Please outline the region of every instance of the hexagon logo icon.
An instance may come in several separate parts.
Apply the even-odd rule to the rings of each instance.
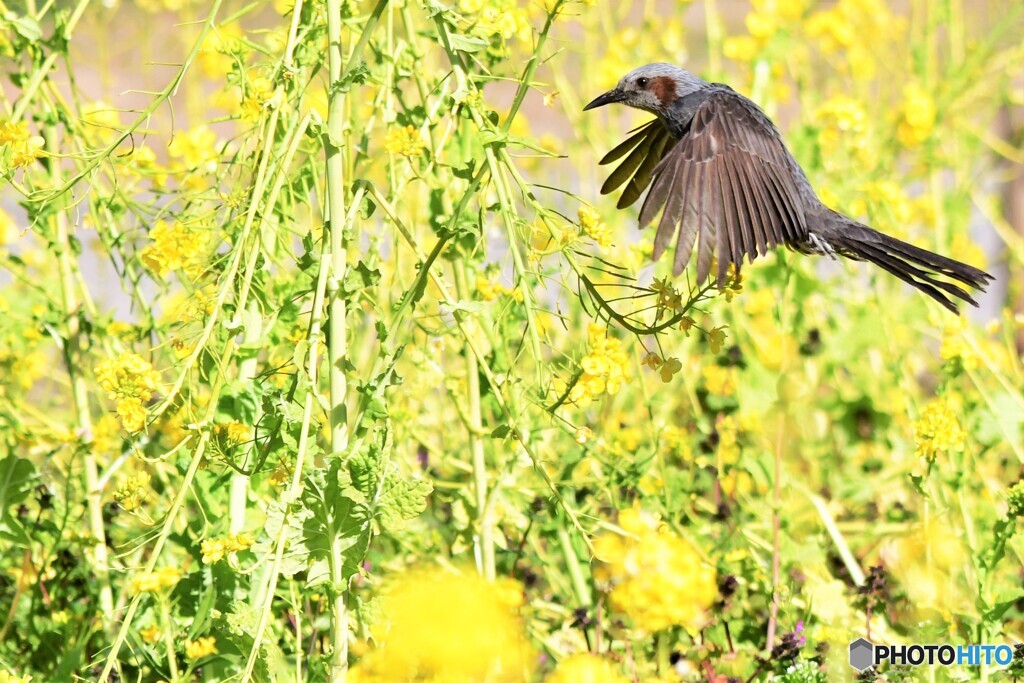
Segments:
[[[850,644],[849,649],[849,662],[851,666],[859,672],[861,672],[873,665],[873,646],[871,642],[863,638],[859,638]]]

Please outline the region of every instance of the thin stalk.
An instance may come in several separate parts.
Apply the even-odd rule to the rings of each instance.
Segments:
[[[496,573],[492,522],[487,503],[488,479],[484,445],[481,435],[483,429],[481,413],[479,371],[477,358],[467,346],[463,350],[466,376],[466,390],[468,405],[468,435],[473,472],[477,530],[475,537],[477,562],[481,574],[489,580],[494,580]],[[454,269],[457,295],[460,300],[469,300],[465,263],[461,258],[454,262]]]
[[[342,142],[346,115],[346,92],[338,86],[358,62],[389,0],[379,0],[367,20],[359,39],[346,64],[343,57],[342,44],[341,0],[327,0],[328,36],[328,69],[330,86],[325,145],[327,214],[330,245],[330,277],[327,283],[328,329],[331,447],[333,453],[340,454],[348,445],[348,421],[346,404],[347,382],[345,371],[347,356],[347,301],[341,289],[347,266],[347,248],[342,220],[346,213],[344,159]],[[336,536],[330,540],[332,549],[330,562],[333,587],[337,592],[331,600],[331,640],[330,680],[337,683],[345,681],[348,665],[348,628],[347,593],[342,580],[343,561],[339,540]]]
[[[565,525],[560,523],[557,532],[558,540],[562,551],[576,598],[581,607],[590,607],[593,603],[590,587],[581,569],[578,557],[572,543]]]
[[[67,217],[64,210],[56,211],[54,219],[55,223],[59,280],[66,327],[65,332],[64,359],[72,391],[72,404],[78,430],[85,442],[82,455],[84,463],[87,506],[90,532],[94,540],[93,559],[100,592],[100,604],[104,626],[109,627],[112,623],[114,602],[109,580],[109,559],[102,510],[102,492],[99,484],[98,467],[94,451],[91,447],[92,427],[86,379],[81,372],[83,365],[81,321],[83,314],[77,298]],[[59,149],[59,141],[52,127],[46,131],[46,143],[49,149]],[[60,164],[55,162],[51,166],[51,179],[54,187],[61,183]]]
[[[231,534],[237,534],[245,530],[245,522],[248,492],[249,476],[235,469],[231,478],[229,508],[229,529]],[[244,322],[243,343],[250,347],[259,340],[262,332],[262,318],[258,304],[254,300],[247,308],[244,314]],[[248,347],[247,354],[240,364],[239,371],[239,379],[243,382],[253,382],[258,373],[258,359],[256,353]],[[242,464],[242,469],[248,471],[257,447],[255,439],[246,448],[246,452]],[[260,409],[257,405],[254,425],[259,423]],[[258,254],[258,248],[253,250]]]
[[[191,492],[191,485],[202,461],[210,438],[210,424],[215,414],[219,396],[225,382],[224,372],[219,372],[212,383],[210,394],[211,398],[202,419],[195,427],[202,433],[180,487],[168,511],[149,558],[143,571],[148,573],[154,570],[186,497]],[[103,670],[98,679],[105,682],[118,660],[118,654],[127,636],[127,632],[145,594],[140,592],[131,601],[109,652]],[[210,318],[215,319],[220,308],[224,306],[228,293],[235,282],[235,278],[253,223],[249,220],[244,226],[218,296],[215,309]],[[238,311],[246,309],[257,258],[253,253],[246,266],[236,303]],[[249,200],[253,204],[257,204],[265,189],[264,167],[262,163]],[[269,158],[273,137],[268,131],[275,131],[279,109],[274,109],[270,117],[270,125],[263,131],[266,135],[263,155]],[[228,337],[216,368],[227,367],[234,352],[234,337]],[[303,124],[297,131],[282,165],[282,174],[306,128]],[[267,199],[266,208],[268,212],[273,206],[281,182],[277,182]],[[260,242],[256,240],[252,248],[258,252]],[[256,229],[261,231],[263,221],[262,217]]]

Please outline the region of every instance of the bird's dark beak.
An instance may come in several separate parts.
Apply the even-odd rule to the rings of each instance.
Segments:
[[[627,96],[626,93],[618,88],[614,88],[596,98],[584,107],[583,111],[589,110],[609,104],[621,102],[625,100]]]

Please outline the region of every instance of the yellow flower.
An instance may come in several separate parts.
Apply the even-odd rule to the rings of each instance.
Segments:
[[[384,144],[385,150],[390,154],[398,154],[410,158],[422,155],[426,144],[419,132],[413,125],[407,125],[406,127],[391,130],[385,135]]]
[[[108,359],[100,363],[96,370],[96,376],[99,386],[110,393],[110,398],[121,397],[143,397],[148,398],[159,380],[159,374],[154,371],[151,364],[139,355],[131,352],[124,352],[116,359]]]
[[[20,677],[6,671],[0,670],[0,683],[29,683],[33,679],[31,675],[22,676]]]
[[[133,433],[140,431],[144,428],[147,412],[140,399],[132,397],[121,399],[117,402],[116,409],[117,414],[120,418],[123,426],[126,430]]]
[[[185,647],[186,657],[191,660],[197,660],[217,653],[216,642],[216,638],[211,635],[206,637],[201,637],[196,641],[186,640]]]
[[[936,108],[933,100],[927,91],[918,83],[911,83],[903,87],[903,102],[901,112],[901,118],[898,128],[898,137],[901,143],[908,147],[917,146],[929,138],[935,125],[936,117]]]
[[[123,479],[120,485],[113,495],[115,501],[125,510],[129,512],[133,511],[141,507],[142,501],[146,494],[151,480],[150,475],[146,472],[140,472],[136,476]]]
[[[40,136],[31,136],[26,122],[13,123],[9,121],[0,122],[0,145],[7,145],[11,153],[10,160],[11,167],[17,168],[29,165],[36,159],[44,155],[42,149],[45,143],[44,139]]]
[[[171,589],[179,582],[181,574],[177,568],[171,567],[164,567],[152,572],[144,572],[136,575],[131,582],[131,590],[136,593],[141,592],[154,592],[163,589]]]
[[[735,418],[731,415],[725,416],[718,416],[716,423],[716,432],[718,436],[718,443],[716,449],[719,470],[723,470],[726,466],[737,463],[741,452],[739,444],[739,426]]]
[[[229,554],[248,549],[255,542],[252,534],[248,532],[243,532],[236,535],[230,534],[224,539],[203,539],[201,546],[204,564],[212,564],[219,561]]]
[[[591,238],[600,246],[605,248],[612,245],[612,232],[604,223],[600,221],[600,215],[590,207],[582,206],[578,210],[578,215],[581,232]]]
[[[952,608],[957,610],[972,609],[961,581],[970,560],[963,542],[963,532],[935,519],[915,527],[912,532],[883,547],[882,556],[906,591],[911,605],[918,609],[933,609]]]
[[[139,632],[144,641],[151,644],[159,641],[161,637],[162,633],[158,627],[154,626],[150,626],[150,627],[142,629]]]
[[[221,560],[226,554],[227,549],[224,540],[218,539],[204,539],[201,544],[202,556],[202,560],[204,564],[212,564]]]
[[[628,683],[630,679],[621,674],[611,662],[604,658],[590,653],[579,653],[561,661],[553,673],[546,677],[545,683]]]
[[[677,358],[673,357],[664,360],[660,367],[659,372],[661,378],[664,383],[670,382],[675,374],[681,370],[682,366],[681,361]]]
[[[629,366],[629,358],[619,339],[608,336],[606,328],[591,323],[588,329],[590,349],[587,355],[581,361],[582,372],[576,383],[569,392],[569,400],[575,403],[586,403],[603,393],[614,395],[624,383],[630,379],[628,372]]]
[[[203,124],[187,131],[176,133],[168,147],[168,152],[171,157],[183,161],[186,168],[203,170],[209,172],[216,171],[219,153],[216,147],[217,138],[215,133]]]
[[[725,397],[734,395],[736,389],[736,383],[735,372],[730,368],[722,367],[716,364],[705,364],[702,369],[702,373],[707,391],[711,394]]]
[[[239,444],[249,440],[252,433],[250,427],[237,421],[233,421],[223,426],[223,432],[229,442],[235,444]]]
[[[939,454],[963,450],[966,442],[966,433],[961,426],[952,403],[948,396],[931,401],[924,409],[919,419],[914,422],[915,441],[917,454],[932,463]]]
[[[842,145],[849,145],[852,149],[857,150],[865,146],[866,142],[865,136],[868,128],[868,118],[864,107],[857,101],[845,95],[836,95],[823,102],[815,111],[813,117],[819,128],[818,138],[824,154],[829,157]]]
[[[152,242],[141,251],[140,256],[144,264],[158,276],[164,277],[171,271],[182,270],[191,277],[198,275],[202,266],[201,259],[209,237],[207,232],[191,230],[178,221],[169,224],[162,220],[158,220],[148,236]]]
[[[611,608],[630,617],[636,626],[650,633],[677,625],[696,631],[707,622],[707,610],[717,597],[716,571],[708,566],[691,543],[658,523],[653,516],[634,508],[620,511],[619,525],[628,535],[604,534],[595,541],[595,555],[602,562],[595,570],[595,579],[609,590],[609,604]]]
[[[725,341],[726,338],[725,327],[721,326],[712,329],[708,334],[708,341],[711,351],[716,354],[720,352]]]
[[[96,378],[101,388],[108,392],[110,399],[117,399],[117,412],[126,430],[134,432],[143,429],[147,413],[143,403],[152,397],[160,379],[160,375],[147,360],[134,353],[125,351],[118,358],[104,360],[96,367]]]
[[[496,682],[525,680],[532,667],[533,658],[517,612],[522,603],[522,590],[516,582],[505,578],[492,583],[474,573],[462,575],[433,568],[412,571],[394,580],[383,600],[383,613],[386,619],[373,628],[373,638],[383,645],[361,661],[366,673],[388,681],[421,680],[454,681],[484,680]]]
[[[971,346],[969,345],[961,332],[947,330],[940,347],[940,356],[950,371],[955,373],[974,370],[978,365],[978,358]]]

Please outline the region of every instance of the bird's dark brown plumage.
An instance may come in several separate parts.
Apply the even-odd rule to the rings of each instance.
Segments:
[[[788,151],[777,128],[753,102],[723,85],[706,83],[682,69],[666,64],[651,64],[627,74],[616,88],[592,101],[586,109],[617,102],[654,112],[659,118],[641,126],[603,158],[600,164],[618,163],[600,190],[605,195],[625,185],[617,204],[620,209],[632,205],[650,187],[640,211],[640,227],[646,226],[661,212],[654,241],[653,259],[658,259],[676,239],[673,270],[678,276],[697,250],[697,282],[703,282],[710,274],[713,257],[718,257],[717,280],[724,281],[731,266],[739,270],[745,257],[750,261],[782,244],[805,253],[838,255],[871,262],[932,297],[954,312],[958,309],[949,296],[977,305],[967,290],[939,278],[944,277],[983,290],[992,277],[975,268],[884,235],[821,204],[800,166]]]

